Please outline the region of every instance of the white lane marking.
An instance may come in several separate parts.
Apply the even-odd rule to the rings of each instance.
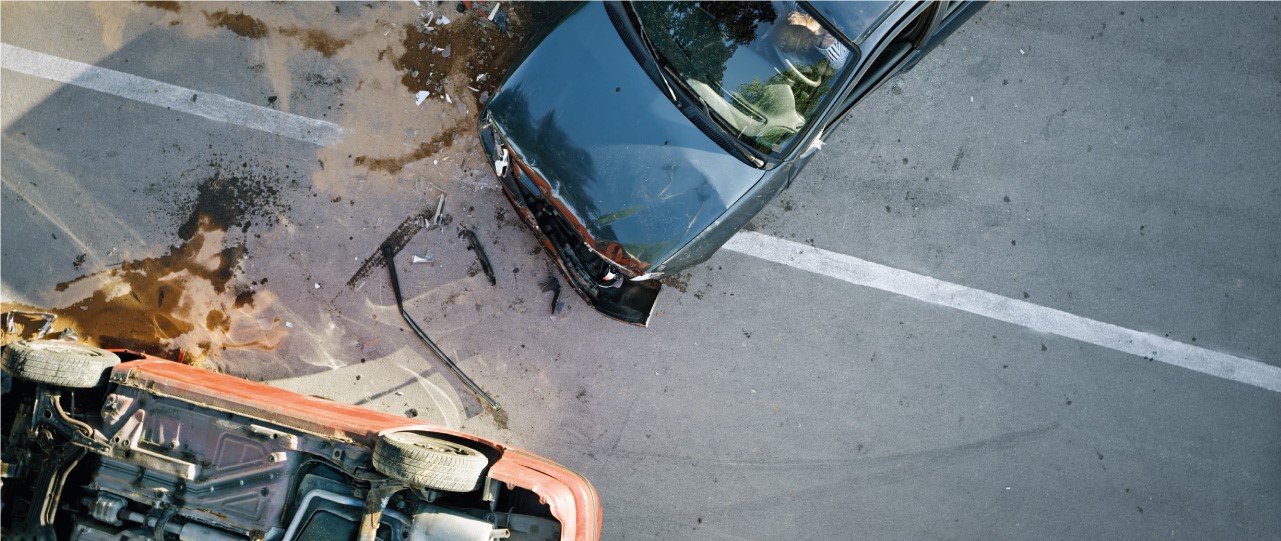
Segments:
[[[1179,342],[1166,338],[1089,319],[1058,310],[947,282],[853,257],[753,232],[739,232],[724,247],[729,250],[855,284],[869,287],[1044,332],[1135,355],[1217,377],[1281,393],[1281,368]]]
[[[248,103],[217,94],[198,91],[129,74],[29,50],[8,44],[0,44],[0,67],[9,70],[101,92],[218,121],[275,134],[320,146],[327,146],[337,143],[343,137],[343,128],[337,124],[292,114]]]

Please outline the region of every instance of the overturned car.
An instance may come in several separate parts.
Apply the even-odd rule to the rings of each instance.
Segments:
[[[970,2],[708,2],[597,2],[568,6],[563,16],[533,40],[487,104],[478,122],[481,140],[512,204],[538,235],[574,288],[595,308],[611,318],[646,325],[661,287],[657,279],[705,261],[785,188],[857,103],[895,74],[908,69],[971,13]]]
[[[2,353],[5,382],[3,401],[3,533],[5,539],[138,540],[467,540],[597,540],[601,518],[598,497],[588,480],[544,458],[474,436],[406,418],[308,396],[124,350],[106,350],[60,341],[29,340],[7,344]]]

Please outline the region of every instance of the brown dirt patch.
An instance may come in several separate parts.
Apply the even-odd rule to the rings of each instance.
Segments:
[[[177,13],[177,12],[181,11],[181,7],[178,1],[141,1],[139,3],[145,6]]]
[[[344,47],[352,43],[351,40],[335,38],[323,30],[317,29],[279,28],[280,33],[285,36],[297,38],[306,48],[317,51],[326,58],[331,57]]]
[[[242,13],[231,13],[226,10],[222,10],[213,13],[203,12],[209,25],[213,27],[219,27],[228,29],[240,36],[252,39],[258,39],[267,36],[268,28],[262,21]]]
[[[367,156],[357,156],[353,162],[358,166],[363,166],[375,171],[383,171],[393,175],[401,171],[407,164],[427,158],[450,146],[458,135],[464,131],[461,127],[457,126],[448,129],[434,137],[429,141],[421,144],[412,152],[401,156],[385,158],[371,158]]]

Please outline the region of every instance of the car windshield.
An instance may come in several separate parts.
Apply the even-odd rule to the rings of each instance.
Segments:
[[[760,152],[775,154],[784,151],[812,119],[844,68],[855,63],[858,50],[834,36],[812,13],[792,2],[637,2],[631,6],[673,80],[682,84],[727,131]]]

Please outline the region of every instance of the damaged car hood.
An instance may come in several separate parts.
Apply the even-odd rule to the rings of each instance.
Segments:
[[[516,157],[540,178],[536,191],[555,200],[601,253],[614,253],[620,248],[647,270],[666,259],[713,223],[760,179],[764,173],[726,152],[690,121],[657,86],[628,49],[601,3],[588,3],[560,22],[508,78],[487,107]]]

